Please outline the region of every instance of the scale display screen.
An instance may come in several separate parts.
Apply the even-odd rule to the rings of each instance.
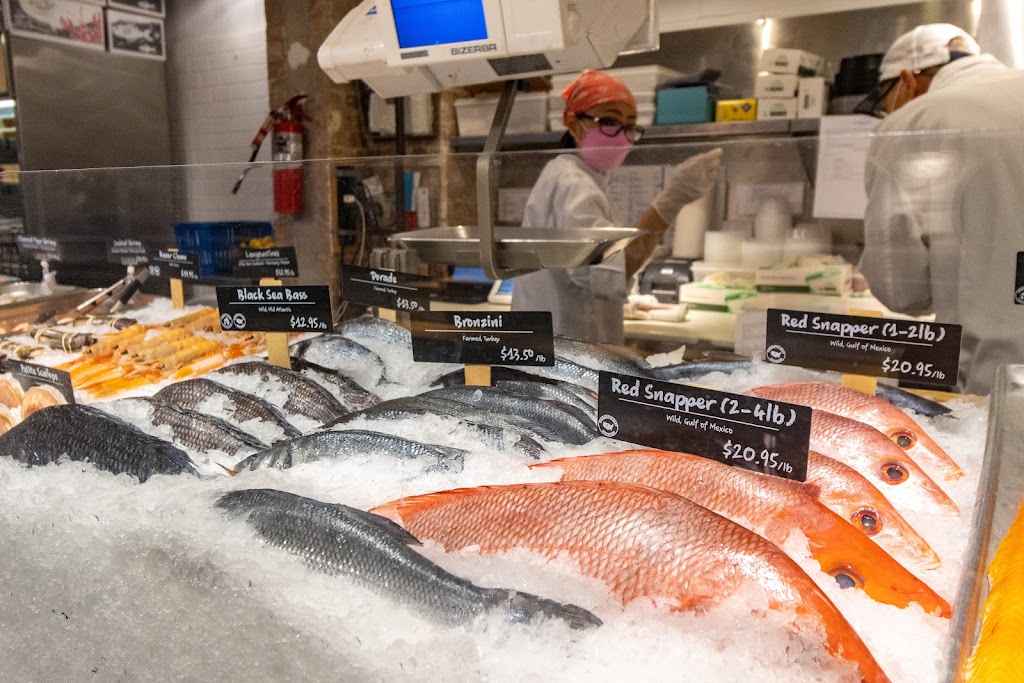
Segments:
[[[390,0],[397,31],[399,47],[404,49],[488,39],[488,34],[484,11],[483,0]]]

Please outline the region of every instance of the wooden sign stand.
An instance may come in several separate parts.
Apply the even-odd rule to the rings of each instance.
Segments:
[[[872,396],[876,395],[877,385],[877,377],[872,377],[860,375],[843,373],[842,378],[842,386],[859,391]],[[882,313],[876,310],[858,309],[850,309],[847,314],[851,315],[869,317],[882,317]]]
[[[173,309],[176,310],[182,310],[185,304],[184,302],[183,281],[179,278],[170,278],[170,291]],[[173,248],[167,251],[171,253],[177,253],[179,249]]]
[[[492,387],[491,366],[485,365],[466,365],[464,370],[465,376],[465,385],[469,386]]]
[[[267,332],[265,336],[268,355],[268,361],[273,365],[291,370],[290,354],[288,346],[287,333],[281,332]],[[265,278],[260,280],[260,286],[278,286],[282,285],[282,280],[271,278]]]

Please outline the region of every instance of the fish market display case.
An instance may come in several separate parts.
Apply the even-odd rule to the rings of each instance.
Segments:
[[[342,670],[355,681],[393,678],[514,680],[531,676],[560,680],[628,674],[634,665],[653,680],[659,659],[686,668],[685,649],[716,662],[757,650],[747,665],[769,662],[773,676],[786,680],[788,658],[770,652],[804,652],[819,646],[785,636],[761,648],[730,640],[732,630],[708,628],[694,616],[673,614],[658,622],[653,604],[610,609],[602,588],[550,576],[521,558],[513,571],[464,552],[451,558],[430,543],[421,552],[486,585],[506,585],[601,611],[610,635],[570,635],[548,625],[512,636],[495,622],[474,633],[427,632],[384,600],[369,603],[283,554],[256,559],[264,548],[242,524],[227,527],[213,504],[223,493],[250,485],[283,489],[364,510],[400,497],[450,488],[536,480],[513,450],[489,452],[460,430],[442,444],[441,418],[414,423],[395,418],[378,429],[463,450],[475,458],[464,472],[422,471],[401,463],[381,472],[373,462],[307,463],[293,468],[222,476],[234,462],[206,460],[203,480],[158,476],[142,485],[86,467],[21,468],[0,453],[0,541],[13,559],[0,565],[0,581],[14,596],[0,613],[0,679],[57,677],[67,665],[76,677],[171,676],[243,680],[256,677],[324,679]],[[618,215],[603,237],[589,224],[522,237],[521,220],[532,187],[561,150],[503,151],[491,159],[496,250],[501,265],[521,271],[619,261],[637,235],[629,229],[683,159],[719,146],[725,151],[717,183],[703,203],[680,214],[653,261],[671,271],[676,299],[634,306],[626,328],[643,326],[671,352],[657,362],[671,365],[692,357],[677,348],[684,344],[729,358],[762,354],[767,308],[838,314],[867,309],[897,317],[866,289],[854,268],[864,236],[855,160],[872,144],[907,143],[909,167],[891,168],[927,197],[929,224],[954,229],[954,217],[1006,201],[1002,188],[986,187],[968,204],[951,203],[950,168],[971,179],[981,172],[977,161],[960,165],[960,155],[1024,156],[1024,136],[962,133],[882,139],[850,133],[829,139],[787,133],[753,136],[710,135],[703,139],[640,145],[606,181]],[[432,309],[508,310],[508,303],[458,296],[459,269],[480,267],[475,153],[303,161],[307,209],[296,216],[274,216],[268,189],[274,164],[234,164],[22,173],[27,197],[48,197],[34,205],[27,233],[75,244],[95,236],[87,229],[66,234],[61,221],[76,197],[120,197],[113,206],[83,210],[80,224],[102,214],[105,239],[138,240],[147,248],[175,248],[174,223],[273,220],[275,246],[295,246],[300,274],[286,284],[331,285],[338,322],[362,311],[344,304],[338,277],[347,264],[383,264],[433,277]],[[878,629],[873,642],[897,641],[909,621],[929,638],[917,660],[886,652],[886,670],[894,680],[958,680],[977,631],[988,559],[1021,499],[1024,470],[1019,471],[1024,368],[1002,368],[991,397],[948,396],[954,416],[921,419],[951,451],[962,448],[969,472],[955,492],[962,516],[954,523],[919,514],[924,536],[944,535],[941,596],[953,606],[951,620],[907,609],[886,625],[869,604],[851,623]],[[124,314],[154,327],[215,301],[212,286],[253,282],[234,273],[185,283],[186,311],[171,310],[167,278],[149,277],[144,298]],[[381,367],[363,362],[364,381],[386,400],[429,389],[433,371],[376,347]],[[823,375],[758,361],[734,372],[718,367],[689,379],[740,394],[764,383],[819,380]],[[18,312],[31,323],[72,308],[94,290],[74,288]],[[993,279],[1011,277],[1010,250],[979,231],[970,249],[984,249]],[[127,266],[94,245],[75,264],[122,278]],[[180,378],[167,370],[153,384],[136,383],[102,398],[146,397]],[[599,445],[560,445],[543,457],[592,454],[627,446],[603,438]],[[809,655],[791,674],[828,678],[843,675]],[[132,187],[165,188],[157,211],[133,199]],[[350,619],[379,614],[368,635],[346,629]],[[754,638],[748,604],[730,615]],[[679,306],[677,319],[652,316],[658,305]],[[66,663],[45,664],[42,650],[66,653]],[[261,378],[238,381],[239,392],[272,382]],[[637,636],[621,654],[613,649],[616,636]],[[73,368],[71,353],[40,360]],[[683,648],[668,641],[674,627],[687,639]],[[130,422],[149,420],[126,408],[119,416]],[[236,196],[230,191],[243,171],[248,178]],[[788,207],[788,221],[763,207]],[[968,324],[992,312],[968,311]],[[8,319],[0,299],[0,328]],[[85,390],[82,402],[100,402]]]

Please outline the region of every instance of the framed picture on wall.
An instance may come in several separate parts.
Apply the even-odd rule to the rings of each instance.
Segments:
[[[4,18],[13,35],[68,44],[93,49],[104,50],[105,44],[103,9],[95,4],[73,0],[3,0]]]
[[[111,53],[124,54],[158,60],[166,60],[164,26],[164,21],[159,18],[115,10],[108,8],[106,12],[107,30],[109,37],[109,48]]]
[[[131,11],[161,17],[165,17],[165,0],[105,0],[110,7],[123,9]]]

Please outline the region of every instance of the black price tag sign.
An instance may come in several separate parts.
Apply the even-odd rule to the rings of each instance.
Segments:
[[[741,395],[602,371],[599,380],[598,427],[604,436],[663,450],[690,453],[736,467],[799,481],[806,481],[812,410],[807,407]]]
[[[773,309],[769,309],[767,317],[766,358],[771,363],[793,365],[814,369],[836,371],[854,374],[912,380],[916,382],[947,386],[955,384],[957,380],[962,328],[958,325]]]
[[[149,269],[151,276],[173,279],[196,281],[200,280],[200,267],[198,254],[182,252],[173,252],[162,250],[148,250]]]
[[[1014,293],[1014,303],[1018,305],[1024,305],[1024,252],[1017,252],[1015,288]]]
[[[411,326],[414,360],[419,362],[456,363],[475,365],[502,365],[553,366],[555,361],[553,345],[552,318],[550,312],[432,312],[411,314]]]
[[[147,261],[149,256],[149,252],[141,241],[133,239],[118,239],[108,242],[107,257],[108,263],[126,266],[134,266]]]
[[[423,285],[432,281],[428,278],[413,274],[381,269],[372,269],[345,265],[342,269],[342,299],[356,304],[410,312],[424,312],[429,310],[429,292],[419,289]]]
[[[225,287],[216,287],[221,326],[224,331],[296,332],[333,332],[333,320],[329,286],[261,286]]]
[[[75,404],[73,388],[70,373],[41,365],[21,362],[9,359],[7,362],[11,373],[25,391],[35,386],[42,386],[54,388],[61,394],[67,404]]]
[[[38,261],[58,261],[62,260],[63,249],[61,244],[51,238],[23,235],[18,235],[16,239],[19,250],[22,256],[34,259]]]
[[[235,276],[255,279],[270,278],[293,278],[298,277],[298,265],[295,247],[279,247],[268,249],[249,249],[243,248],[240,255],[233,264],[233,272]]]

